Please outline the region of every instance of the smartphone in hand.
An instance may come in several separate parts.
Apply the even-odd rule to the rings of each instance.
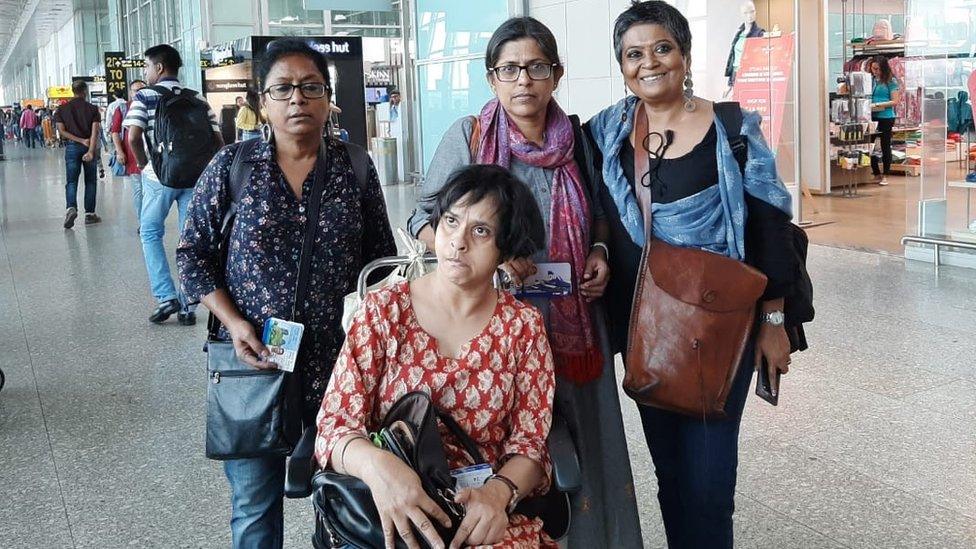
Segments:
[[[775,395],[772,393],[768,368],[768,363],[764,357],[762,363],[757,375],[756,395],[773,405],[777,407],[779,390]],[[776,373],[777,387],[782,388],[779,385],[781,374],[777,369]]]

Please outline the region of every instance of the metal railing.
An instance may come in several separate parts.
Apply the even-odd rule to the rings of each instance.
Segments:
[[[902,237],[901,242],[903,246],[909,243],[925,244],[933,246],[935,258],[935,266],[938,267],[941,265],[941,247],[959,248],[963,249],[976,250],[976,242],[970,242],[912,235],[907,235]]]

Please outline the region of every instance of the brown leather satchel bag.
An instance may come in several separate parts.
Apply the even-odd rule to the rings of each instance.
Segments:
[[[639,269],[630,320],[623,386],[626,393],[639,403],[696,417],[723,418],[726,399],[741,362],[755,322],[757,302],[765,289],[767,278],[761,272],[735,259],[698,249],[676,247],[652,238],[650,212],[645,221],[647,237]],[[648,156],[637,149],[635,153],[635,184],[639,185],[648,165]],[[638,136],[646,133],[646,118],[640,108],[637,114]]]

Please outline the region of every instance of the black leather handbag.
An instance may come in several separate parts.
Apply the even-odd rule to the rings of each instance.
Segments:
[[[464,517],[464,507],[453,501],[455,494],[455,482],[451,475],[438,425],[438,419],[462,446],[476,464],[484,463],[484,459],[473,441],[449,414],[437,408],[425,392],[410,392],[399,399],[390,409],[382,422],[379,434],[385,448],[402,460],[416,472],[427,495],[438,504],[451,520],[451,528],[445,528],[436,521],[432,521],[446,545],[452,540]],[[380,518],[369,488],[358,478],[323,469],[313,477],[312,483],[315,490],[312,500],[316,513],[315,547],[350,547],[363,548],[384,547],[384,541]],[[406,544],[398,537],[395,544],[398,549],[406,548]],[[417,541],[425,548],[429,547],[421,535]]]
[[[211,459],[220,460],[289,455],[302,436],[302,384],[299,369],[292,373],[275,370],[258,370],[240,361],[231,342],[218,340],[220,321],[211,313],[208,323],[208,379],[206,442],[206,456]],[[317,224],[312,221],[318,219],[329,166],[329,159],[323,143],[317,162],[309,202],[306,232],[303,240],[291,320],[300,322],[298,304],[303,303],[309,286],[311,256]],[[225,269],[230,232],[234,221],[235,204],[224,221],[220,254],[222,273]],[[237,169],[244,145],[240,147],[231,170],[232,177],[240,173]]]

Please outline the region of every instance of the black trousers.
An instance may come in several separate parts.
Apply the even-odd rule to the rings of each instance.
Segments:
[[[889,174],[892,161],[892,132],[896,118],[877,118],[878,126],[877,130],[880,134],[881,146],[881,155],[883,166],[883,173],[879,169],[877,155],[871,154],[871,162],[872,172],[874,175]]]

